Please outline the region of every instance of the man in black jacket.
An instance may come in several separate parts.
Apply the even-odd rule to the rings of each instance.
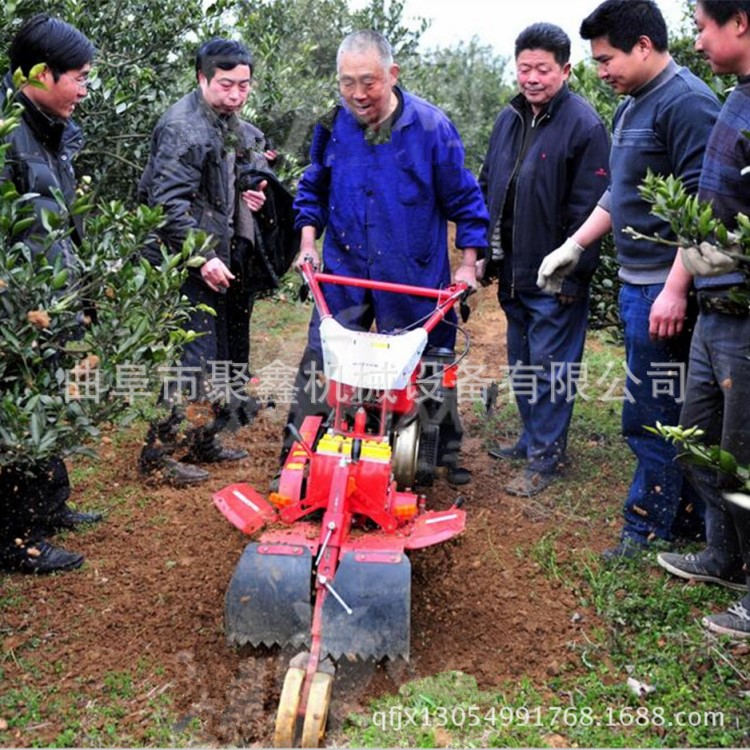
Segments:
[[[82,220],[69,210],[75,198],[76,181],[72,162],[82,145],[81,131],[70,118],[78,104],[85,98],[94,50],[92,43],[77,29],[62,21],[44,14],[39,14],[26,21],[16,35],[9,50],[10,70],[3,80],[0,101],[1,109],[9,96],[23,106],[22,122],[5,138],[8,148],[0,182],[11,181],[19,194],[30,194],[35,218],[19,238],[34,252],[45,252],[52,261],[60,257],[71,274],[75,273],[77,249],[82,237]],[[51,544],[44,538],[54,531],[100,520],[101,515],[72,510],[66,503],[70,493],[70,485],[65,464],[60,456],[45,461],[27,464],[6,463],[0,471],[0,569],[40,573],[78,568],[84,556]],[[47,247],[48,232],[43,225],[43,212],[55,213],[70,231]],[[23,85],[20,91],[15,90],[12,74],[19,70],[28,78],[33,67],[43,65],[36,79],[42,86]],[[63,196],[64,207],[57,201],[56,190]]]
[[[587,102],[569,91],[566,83],[570,72],[570,40],[561,28],[542,22],[526,28],[516,39],[515,53],[518,83],[521,91],[500,114],[496,122],[479,180],[490,211],[491,256],[484,278],[499,275],[499,300],[507,318],[508,363],[524,430],[515,444],[490,449],[491,457],[526,459],[527,465],[504,489],[513,495],[532,496],[542,491],[557,477],[565,460],[567,437],[575,394],[576,364],[581,362],[586,332],[590,280],[598,261],[598,245],[557,295],[542,294],[536,287],[537,272],[542,259],[584,221],[607,187],[609,142],[605,125]]]
[[[196,59],[197,88],[174,104],[160,119],[152,135],[150,158],[139,185],[140,201],[163,207],[167,221],[144,253],[155,265],[162,261],[161,246],[178,253],[190,230],[202,230],[213,237],[213,245],[204,265],[191,271],[182,291],[193,304],[213,308],[215,316],[197,308],[185,328],[203,334],[185,345],[181,363],[189,380],[199,373],[189,398],[213,402],[213,422],[187,430],[187,454],[176,460],[177,436],[185,412],[179,407],[183,395],[177,388],[165,387],[162,399],[173,409],[167,418],[151,426],[140,460],[141,472],[181,486],[204,481],[210,474],[193,463],[240,460],[248,453],[221,445],[216,436],[233,419],[235,409],[213,397],[231,392],[235,401],[248,399],[243,387],[249,356],[249,324],[252,307],[251,253],[256,239],[256,214],[265,205],[268,180],[261,177],[274,153],[267,150],[263,132],[238,117],[251,89],[253,60],[244,44],[216,37],[200,45]],[[220,372],[226,380],[218,383]],[[247,407],[239,413],[248,416]]]

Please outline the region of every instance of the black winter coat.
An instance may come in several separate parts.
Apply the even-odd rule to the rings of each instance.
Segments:
[[[512,252],[503,262],[501,284],[512,286],[503,292],[537,291],[536,280],[539,266],[544,257],[563,243],[584,221],[595,207],[608,185],[609,138],[606,127],[589,103],[569,90],[566,84],[552,100],[536,125],[539,130],[521,165],[516,164],[523,143],[525,126],[522,109],[527,103],[521,93],[497,117],[479,180],[490,214],[490,238],[503,209],[507,189],[514,170],[518,169],[513,227]],[[599,258],[599,243],[595,243],[582,257],[575,271],[563,283],[562,294],[581,297],[585,294]]]
[[[150,158],[139,183],[139,201],[152,206],[161,205],[165,210],[166,223],[159,231],[159,238],[172,253],[180,250],[189,230],[203,230],[214,237],[213,250],[206,254],[208,259],[218,256],[228,267],[230,263],[232,228],[235,206],[231,196],[227,155],[230,150],[235,150],[237,163],[243,162],[258,167],[267,165],[263,153],[266,147],[263,133],[252,125],[234,116],[223,118],[216,114],[205,101],[200,90],[196,89],[175,103],[159,120],[152,135]],[[162,258],[157,241],[146,246],[144,254],[151,263],[159,264]]]
[[[262,208],[254,214],[255,222],[255,234],[253,246],[246,251],[246,261],[248,288],[257,297],[272,293],[280,287],[280,280],[288,270],[299,251],[300,239],[300,232],[294,228],[295,214],[293,208],[294,197],[285,187],[274,173],[269,170],[252,168],[245,172],[246,177],[256,184],[264,180],[268,183],[265,189],[266,200]],[[240,243],[244,240],[235,238],[234,243]]]
[[[4,139],[9,145],[4,166],[0,175],[0,182],[11,181],[19,194],[38,193],[32,200],[35,221],[16,237],[36,252],[42,252],[48,233],[42,222],[42,212],[46,210],[65,217],[71,233],[55,241],[46,252],[50,262],[62,255],[66,267],[73,269],[83,234],[82,218],[71,214],[70,209],[76,197],[76,181],[73,164],[74,159],[83,146],[83,137],[80,128],[71,120],[52,118],[43,113],[22,93],[16,93],[16,100],[25,107],[20,125],[8,134]],[[0,110],[4,106],[7,92],[15,90],[9,73],[3,79],[0,95]],[[61,206],[52,193],[56,189],[61,191],[65,205]]]

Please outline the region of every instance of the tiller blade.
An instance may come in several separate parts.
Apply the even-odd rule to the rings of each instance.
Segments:
[[[237,565],[227,591],[225,602],[225,632],[229,642],[238,644],[296,646],[309,644],[312,619],[311,594],[312,557],[309,547],[302,545],[251,543],[246,548]]]
[[[401,657],[408,660],[410,644],[410,608],[411,568],[409,558],[402,553],[360,551],[343,554],[332,585],[337,596],[327,595],[323,606],[322,617],[322,653],[331,655],[335,660],[343,655],[350,658],[375,659]]]
[[[417,518],[410,533],[405,542],[405,549],[420,549],[446,541],[462,533],[465,529],[466,517],[466,512],[454,506],[448,510],[440,511],[428,511]]]
[[[275,520],[277,516],[275,509],[251,485],[239,483],[225,487],[213,496],[214,503],[223,515],[237,528],[246,534],[251,535],[267,523]]]

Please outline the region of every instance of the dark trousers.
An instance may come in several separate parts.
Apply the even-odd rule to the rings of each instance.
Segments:
[[[247,366],[249,362],[250,344],[249,326],[255,298],[246,290],[241,277],[236,278],[224,294],[215,292],[208,287],[203,280],[191,275],[180,290],[195,305],[205,305],[216,311],[215,317],[204,310],[195,310],[184,327],[202,335],[184,346],[181,358],[182,366],[202,368],[209,362],[230,362],[236,366]]]
[[[36,543],[50,532],[56,516],[60,515],[70,494],[70,485],[66,468],[62,458],[54,457],[44,462],[32,466],[16,465],[4,466],[0,472],[0,551],[13,547],[18,539],[26,543]]]
[[[214,310],[215,316],[200,308],[194,311],[184,328],[202,334],[185,345],[181,356],[182,376],[178,379],[171,379],[163,387],[158,401],[170,410],[166,417],[151,423],[140,459],[141,468],[146,471],[158,466],[163,456],[174,452],[180,425],[184,418],[184,411],[179,404],[183,399],[212,401],[215,419],[207,425],[189,430],[185,447],[196,457],[209,454],[214,447],[214,436],[231,424],[248,424],[258,411],[257,401],[249,396],[244,387],[249,380],[250,322],[254,301],[244,263],[233,261],[230,268],[235,278],[225,293],[213,292],[199,276],[191,274],[180,289],[194,306],[204,305]]]
[[[741,466],[750,465],[750,422],[747,417],[750,400],[750,316],[732,316],[715,313],[702,313],[699,317],[692,343],[686,396],[679,422],[685,428],[697,426],[705,432],[701,439],[707,445],[717,445],[732,455]],[[706,530],[707,552],[720,572],[730,574],[745,567],[750,572],[750,512],[724,500],[723,492],[737,488],[737,481],[731,476],[696,466],[685,466],[706,503]],[[750,610],[750,593],[743,602]]]
[[[620,292],[620,315],[624,328],[627,374],[626,383],[627,395],[623,403],[622,420],[623,435],[636,458],[636,468],[625,504],[623,538],[630,537],[644,543],[654,536],[669,541],[690,523],[699,531],[704,510],[704,502],[691,483],[685,480],[676,459],[678,448],[647,429],[657,424],[674,425],[679,423],[680,413],[681,379],[687,367],[694,312],[689,317],[684,331],[678,336],[663,340],[652,339],[649,334],[649,317],[652,304],[663,288],[664,284],[636,285],[624,283]],[[690,508],[692,519],[684,518]]]
[[[325,388],[322,384],[323,367],[322,356],[308,344],[304,351],[294,380],[294,399],[290,407],[287,417],[287,424],[291,424],[299,429],[307,416],[321,416],[325,418],[330,414],[331,410],[325,395]],[[295,440],[290,431],[285,429],[279,463],[283,464]]]
[[[501,292],[500,302],[507,319],[507,349],[511,380],[523,426],[523,430],[517,446],[525,451],[530,469],[544,473],[553,473],[559,470],[565,462],[569,426],[572,418],[578,371],[582,358],[587,328],[588,298],[576,299],[572,304],[561,304],[555,296],[534,292],[517,292],[512,296]]]

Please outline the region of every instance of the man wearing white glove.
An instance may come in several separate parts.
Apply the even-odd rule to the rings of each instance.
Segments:
[[[638,190],[649,169],[656,174],[679,176],[690,192],[696,192],[706,143],[720,108],[710,88],[687,70],[677,66],[667,50],[667,27],[657,5],[650,0],[606,0],[581,24],[581,36],[591,42],[592,56],[598,66],[598,75],[619,94],[626,95],[614,115],[609,169],[611,185],[586,222],[542,262],[538,281],[540,288],[553,293],[590,244],[611,230],[614,236],[621,284],[619,310],[624,329],[627,376],[622,418],[623,434],[636,458],[635,473],[624,506],[624,524],[619,545],[603,553],[606,560],[634,556],[654,539],[667,540],[700,532],[700,519],[686,513],[688,508],[699,508],[699,500],[686,497],[681,473],[675,461],[676,448],[645,428],[658,422],[675,425],[679,419],[681,379],[687,364],[692,320],[687,301],[692,280],[672,246],[635,239],[622,232],[629,225],[645,236],[674,237],[665,221],[651,215]]]
[[[681,250],[682,263],[694,275],[700,309],[691,349],[686,392],[679,425],[702,429],[705,444],[718,447],[734,456],[739,465],[750,465],[750,423],[747,417],[750,394],[750,305],[746,299],[750,292],[750,283],[738,263],[713,246],[703,242],[700,247]],[[750,0],[698,0],[695,11],[697,35],[695,48],[706,56],[714,73],[738,75],[738,82],[725,102],[706,149],[698,195],[702,201],[711,202],[715,216],[728,227],[735,227],[737,213],[747,213],[750,202],[750,174],[742,173],[750,161],[750,143],[742,131],[750,130]],[[685,466],[706,505],[706,548],[697,554],[661,553],[656,561],[672,574],[682,578],[715,583],[742,591],[745,596],[722,612],[708,615],[702,621],[707,630],[737,638],[750,639],[750,509],[728,500],[724,491],[739,489],[735,477],[711,469]]]

